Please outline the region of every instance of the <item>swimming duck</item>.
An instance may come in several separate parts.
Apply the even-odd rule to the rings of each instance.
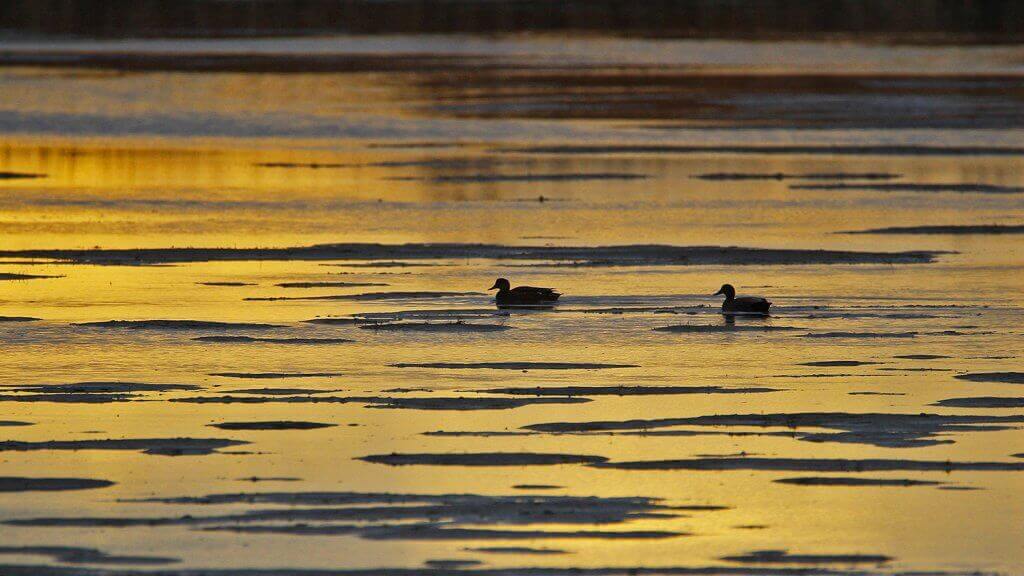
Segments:
[[[722,305],[722,312],[728,314],[768,314],[771,302],[762,297],[746,296],[736,297],[736,292],[733,286],[729,284],[725,284],[713,295],[725,295],[725,299]]]
[[[513,289],[507,279],[502,278],[498,278],[494,284],[489,290],[498,289],[495,300],[498,305],[528,305],[551,304],[558,300],[561,294],[550,288],[524,286],[520,286]]]

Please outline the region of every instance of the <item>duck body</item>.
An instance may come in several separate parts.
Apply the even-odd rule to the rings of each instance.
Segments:
[[[498,305],[539,305],[552,304],[557,301],[561,294],[550,288],[523,286],[511,288],[509,281],[505,279],[499,278],[491,289],[498,289],[495,300]]]
[[[752,296],[746,296],[736,297],[734,287],[726,283],[715,295],[725,295],[725,299],[722,305],[722,312],[726,314],[750,314],[767,315],[771,306],[771,302],[762,297]]]

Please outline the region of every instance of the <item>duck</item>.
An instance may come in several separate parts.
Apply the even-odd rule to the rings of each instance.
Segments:
[[[736,297],[736,292],[734,287],[729,284],[724,284],[714,295],[724,295],[725,299],[722,305],[722,312],[726,314],[756,314],[767,315],[772,302],[762,297],[752,296],[746,296]]]
[[[498,278],[489,290],[498,289],[495,300],[498,305],[536,305],[553,304],[562,295],[551,288],[524,286],[512,288],[508,279]]]

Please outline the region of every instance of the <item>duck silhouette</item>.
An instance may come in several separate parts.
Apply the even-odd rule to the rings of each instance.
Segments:
[[[768,300],[762,297],[752,296],[746,296],[736,297],[736,292],[734,287],[729,284],[725,284],[713,295],[724,295],[725,299],[722,305],[722,312],[725,314],[754,314],[767,315],[771,304]]]
[[[489,290],[498,289],[495,300],[498,305],[550,305],[557,301],[561,294],[550,288],[523,286],[512,288],[510,282],[503,278],[498,278]]]

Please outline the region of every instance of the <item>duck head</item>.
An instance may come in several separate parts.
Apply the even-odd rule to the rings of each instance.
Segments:
[[[502,278],[498,278],[492,287],[487,290],[491,290],[498,289],[499,291],[503,291],[510,290],[510,282],[506,279]]]
[[[714,295],[725,295],[726,300],[731,300],[735,298],[736,291],[732,285],[728,284],[724,284]]]

